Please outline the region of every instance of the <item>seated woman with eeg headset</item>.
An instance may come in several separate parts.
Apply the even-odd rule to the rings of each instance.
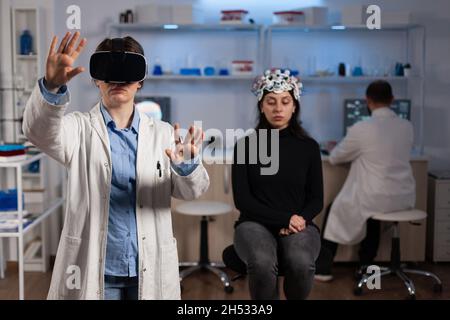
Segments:
[[[142,46],[131,37],[106,39],[100,43],[90,60],[90,73],[101,94],[101,101],[94,106],[90,112],[74,112],[64,115],[70,96],[66,84],[85,69],[72,66],[86,45],[86,39],[79,40],[80,35],[77,31],[72,37],[70,33],[65,34],[57,50],[57,37],[53,38],[48,55],[45,76],[39,80],[28,102],[24,113],[23,130],[28,139],[40,149],[65,166],[68,171],[68,185],[65,220],[48,295],[48,299],[180,299],[180,290],[177,245],[173,236],[170,206],[171,196],[188,200],[196,198],[206,191],[209,185],[209,177],[198,156],[204,134],[201,129],[191,126],[183,142],[179,136],[179,127],[149,117],[135,109],[134,98],[137,90],[141,88],[147,72],[147,65]]]
[[[234,247],[236,254],[245,265],[249,280],[249,291],[252,299],[267,300],[279,299],[278,274],[282,269],[284,276],[284,292],[287,299],[306,299],[313,285],[315,262],[320,252],[320,239],[319,230],[312,220],[323,208],[323,188],[320,149],[318,143],[307,134],[299,123],[301,83],[287,71],[277,70],[268,70],[255,81],[253,91],[257,97],[258,123],[256,131],[236,143],[234,151],[234,162],[232,166],[232,182],[235,205],[240,212],[239,220],[235,223]],[[278,157],[278,170],[273,174],[262,173],[267,166],[262,159],[252,161],[252,150],[257,150],[258,156],[263,146],[267,146],[266,150],[270,150],[271,158]],[[264,130],[278,133],[278,151],[271,138],[267,138],[272,134],[263,135]]]

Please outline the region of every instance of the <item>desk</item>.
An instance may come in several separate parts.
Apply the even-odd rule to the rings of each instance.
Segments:
[[[213,261],[220,261],[223,249],[233,242],[234,224],[240,214],[234,206],[231,188],[230,170],[231,164],[204,164],[210,176],[210,188],[200,199],[220,201],[231,204],[233,208],[233,213],[227,215],[216,217],[209,223],[210,244],[210,256]],[[181,261],[193,261],[198,259],[198,249],[199,245],[198,234],[198,218],[180,215],[173,211],[173,222],[175,236],[178,240],[179,257]],[[400,223],[400,229],[402,260],[407,261],[424,261],[425,255],[426,224],[424,220],[419,227],[408,223]],[[328,161],[328,157],[323,156],[322,160],[324,185],[324,209],[333,201],[346,179],[350,166],[349,164],[333,166]],[[412,156],[411,163],[416,183],[416,208],[426,211],[427,203],[427,168],[428,162],[426,157],[418,156]],[[379,253],[377,257],[377,261],[390,261],[390,233],[382,230]],[[336,261],[358,261],[357,252],[358,246],[339,246]],[[314,219],[318,226],[322,227],[323,211]],[[172,204],[172,210],[181,200],[173,199]],[[386,228],[386,224],[382,224],[382,228]],[[227,159],[232,158],[227,155]]]

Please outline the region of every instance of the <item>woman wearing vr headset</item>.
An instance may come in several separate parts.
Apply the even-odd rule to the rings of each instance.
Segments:
[[[179,127],[153,119],[138,111],[134,105],[134,96],[141,87],[146,74],[146,64],[143,50],[139,43],[130,37],[104,40],[97,48],[90,61],[90,73],[100,91],[101,99],[89,113],[75,112],[64,115],[70,96],[67,83],[85,69],[73,66],[86,44],[86,39],[79,40],[80,36],[77,31],[74,35],[67,33],[57,48],[57,37],[53,38],[48,54],[45,77],[40,79],[27,104],[24,115],[23,130],[28,139],[39,148],[66,167],[68,171],[68,185],[65,220],[48,295],[48,299],[180,299],[177,245],[173,237],[170,207],[171,196],[188,200],[200,196],[209,187],[209,177],[198,156],[204,134],[200,128],[191,127],[183,142],[179,136]]]
[[[240,217],[235,226],[234,247],[238,257],[246,264],[249,281],[249,288],[252,299],[279,299],[278,282],[278,273],[284,274],[284,292],[287,299],[305,299],[311,290],[314,277],[315,265],[320,249],[320,232],[311,220],[321,211],[323,204],[323,187],[320,148],[316,141],[309,137],[299,123],[301,83],[287,71],[275,70],[267,70],[264,75],[255,81],[253,90],[258,100],[257,108],[259,117],[255,133],[256,137],[248,136],[238,141],[234,151],[234,163],[232,167],[232,178],[233,194],[236,207],[240,212]],[[279,135],[278,154],[278,171],[274,174],[263,174],[261,169],[268,166],[260,161],[252,162],[250,153],[265,144],[268,150],[274,150],[275,146],[268,141],[263,140],[271,135],[262,136],[263,129],[270,130],[277,130]],[[239,150],[245,150],[245,161],[239,161]],[[269,151],[272,159],[278,151]]]

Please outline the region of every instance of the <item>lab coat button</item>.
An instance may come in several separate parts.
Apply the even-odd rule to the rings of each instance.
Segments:
[[[106,167],[108,167],[108,162],[105,162],[104,165]]]
[[[143,237],[142,240],[146,240],[146,237]]]
[[[141,203],[139,206],[142,210],[143,206]]]
[[[146,268],[145,269],[144,267],[143,272],[146,272]]]

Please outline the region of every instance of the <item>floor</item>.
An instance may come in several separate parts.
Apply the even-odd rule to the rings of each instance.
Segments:
[[[333,299],[347,300],[352,299],[404,299],[408,296],[407,291],[402,282],[395,277],[382,278],[381,285],[382,290],[364,290],[363,295],[358,297],[353,295],[354,278],[353,277],[355,266],[347,264],[337,264],[334,270],[335,279],[329,283],[323,283],[315,282],[314,286],[309,298],[314,300]],[[183,281],[183,289],[182,298],[192,300],[204,299],[225,300],[245,300],[250,298],[248,290],[246,278],[242,278],[233,282],[234,290],[231,294],[225,293],[218,278],[213,274],[205,272],[197,272]],[[442,294],[433,293],[433,282],[423,277],[412,275],[411,277],[416,287],[417,299],[450,299],[450,264],[436,264],[422,263],[414,267],[434,272],[440,277],[444,286]],[[51,273],[29,272],[25,275],[25,298],[37,300],[45,299],[51,278]],[[17,264],[9,263],[5,279],[0,279],[0,300],[7,299],[18,299],[18,283]],[[282,288],[282,279],[280,279],[280,288]],[[231,276],[234,272],[228,272]]]

